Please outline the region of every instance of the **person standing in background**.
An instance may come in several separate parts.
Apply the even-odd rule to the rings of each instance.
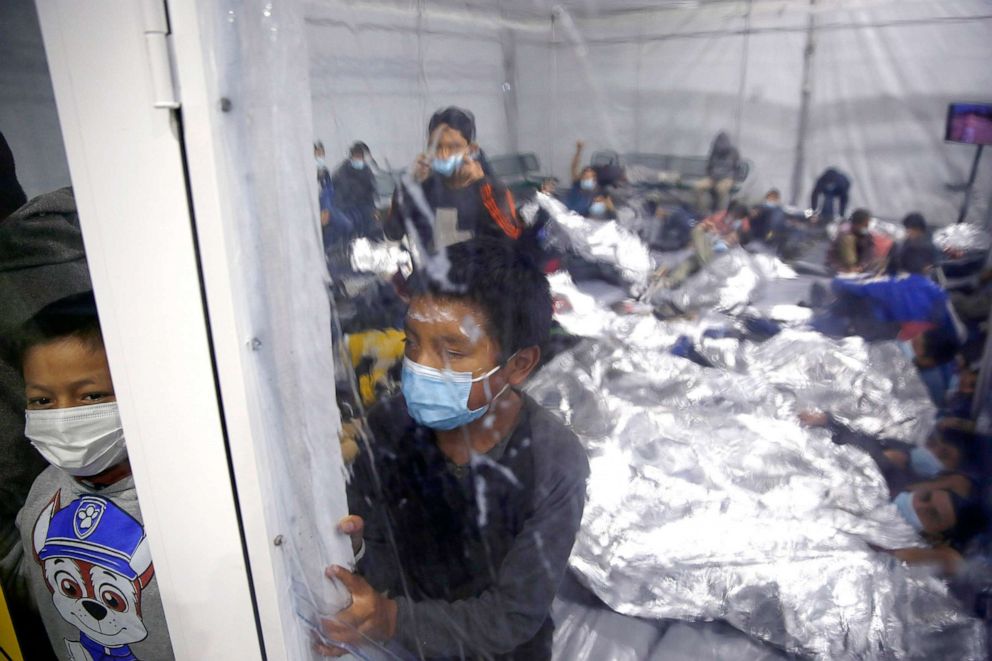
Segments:
[[[821,220],[831,222],[837,216],[843,218],[846,214],[851,184],[850,179],[834,167],[830,167],[816,180],[811,198],[811,207]],[[822,208],[819,204],[822,196]]]

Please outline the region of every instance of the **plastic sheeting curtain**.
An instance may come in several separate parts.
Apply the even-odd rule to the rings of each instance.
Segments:
[[[214,129],[219,155],[218,175],[225,204],[232,206],[232,227],[226,228],[231,287],[246,294],[243,306],[234,301],[242,376],[220,386],[245,390],[233,398],[248,400],[248,422],[265,495],[265,522],[274,548],[281,620],[290,658],[310,658],[317,617],[332,615],[349,602],[349,594],[323,577],[326,565],[345,564],[353,557],[349,539],[334,531],[347,510],[344,494],[345,474],[337,435],[341,425],[335,401],[330,284],[321,248],[309,132],[311,124],[303,22],[299,2],[232,1],[200,7],[201,30],[207,34],[212,56],[207,78],[218,107]],[[208,286],[208,305],[224,306],[226,302],[211,300]],[[253,554],[252,564],[265,562],[267,558]]]

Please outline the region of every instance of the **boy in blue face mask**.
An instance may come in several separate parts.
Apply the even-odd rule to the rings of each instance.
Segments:
[[[327,575],[341,581],[353,594],[352,606],[323,624],[328,639],[347,645],[361,644],[365,637],[390,641],[423,658],[448,657],[550,659],[553,626],[548,611],[563,575],[583,511],[588,464],[584,451],[573,433],[519,389],[537,365],[550,328],[552,305],[547,281],[535,266],[506,242],[478,239],[449,246],[445,256],[450,266],[441,280],[417,276],[406,322],[407,343],[401,394],[370,411],[368,418],[372,438],[356,462],[348,496],[353,515],[342,521],[341,530],[351,535],[359,561],[356,575],[335,567]],[[327,644],[321,650],[338,656],[344,649]]]
[[[427,252],[432,252],[465,238],[480,236],[513,240],[520,239],[524,228],[517,216],[514,198],[502,182],[487,173],[481,150],[475,140],[475,121],[471,112],[457,107],[449,107],[438,111],[431,118],[428,128],[429,150],[419,156],[412,172],[412,183],[397,190],[384,228],[387,237],[396,240],[402,239],[407,230],[406,220],[410,220]]]

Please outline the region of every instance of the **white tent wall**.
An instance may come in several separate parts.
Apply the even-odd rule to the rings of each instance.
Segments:
[[[59,125],[53,89],[34,0],[4,0],[3,15],[0,21],[0,130],[4,135],[14,156],[18,178],[28,198],[69,185],[70,179],[61,130]]]
[[[490,155],[513,150],[537,152],[544,171],[566,178],[576,139],[587,141],[586,159],[600,149],[704,156],[717,130],[728,130],[754,166],[741,194],[753,200],[773,186],[799,204],[807,205],[815,177],[830,165],[848,172],[854,181],[850,206],[866,205],[881,217],[896,218],[917,209],[938,225],[954,221],[963,196],[946,187],[966,180],[974,149],[942,141],[947,102],[984,99],[992,88],[992,69],[984,65],[992,56],[992,2],[988,0],[749,0],[659,4],[653,7],[624,9],[626,3],[566,2],[554,7],[538,2],[459,3],[376,0],[348,3],[326,0],[306,5],[316,136],[325,141],[331,163],[343,157],[348,144],[359,138],[369,143],[379,162],[405,168],[424,146],[424,124],[436,108],[454,103],[474,110],[481,143]],[[992,164],[981,167],[969,219],[984,221],[992,188]],[[810,93],[805,129],[801,134],[804,52],[812,43],[808,82]]]
[[[521,102],[521,149],[535,148],[546,168],[564,177],[576,138],[588,140],[588,156],[598,149],[704,155],[715,132],[723,128],[736,138],[743,154],[754,165],[742,195],[755,198],[774,185],[801,204],[808,203],[815,176],[833,164],[853,175],[852,205],[866,205],[883,217],[898,218],[910,210],[920,210],[938,225],[955,221],[962,197],[945,186],[966,180],[974,149],[942,141],[947,102],[984,99],[992,88],[992,69],[985,64],[992,56],[992,2],[969,0],[935,3],[910,0],[864,0],[806,1],[756,0],[616,12],[596,15],[560,11],[554,15],[548,65],[520,69],[535,79],[520,81]],[[790,190],[799,133],[807,28],[811,14],[814,27],[810,82],[812,95],[798,190]],[[992,164],[981,168],[969,220],[985,220]],[[536,47],[527,45],[528,57],[540,56]],[[549,108],[553,119],[539,117],[541,108]]]
[[[805,176],[807,183],[827,166],[836,165],[853,176],[853,204],[866,205],[880,215],[897,217],[911,210],[920,210],[936,225],[956,221],[963,194],[949,191],[945,185],[963,183],[968,177],[976,147],[943,142],[946,109],[949,101],[992,100],[992,2],[908,2],[897,3],[857,3],[849,10],[834,2],[836,9],[816,15],[816,50],[813,62],[812,96]],[[978,177],[968,220],[984,222],[989,195],[992,191],[992,164],[987,157]]]
[[[432,113],[442,106],[457,105],[471,109],[476,116],[478,140],[488,154],[502,153],[512,148],[506,104],[505,45],[513,41],[504,37],[506,25],[497,12],[483,8],[459,11],[439,9],[428,3],[394,2],[368,2],[346,3],[330,0],[306,5],[307,40],[309,49],[315,138],[324,141],[329,166],[346,159],[348,146],[356,140],[366,141],[379,164],[396,169],[409,166],[417,154],[426,148],[426,125]],[[518,23],[520,30],[527,31],[526,24]]]
[[[704,155],[716,130],[724,128],[734,131],[740,70],[741,37],[732,32],[742,24],[732,8],[721,5],[695,10],[661,9],[632,12],[599,18],[582,18],[561,10],[555,14],[551,31],[551,82],[521,81],[520,88],[534,91],[534,96],[521,96],[522,115],[547,111],[554,115],[551,125],[555,153],[539,154],[546,168],[565,178],[576,140],[586,141],[586,160],[597,150],[612,149],[622,153],[630,151]],[[532,122],[530,136],[522,131],[520,145],[535,144],[545,127]],[[710,35],[679,37],[682,33]],[[544,99],[535,98],[544,89]]]

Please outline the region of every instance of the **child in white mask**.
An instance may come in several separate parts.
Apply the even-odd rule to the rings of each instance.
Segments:
[[[173,655],[130,468],[124,435],[92,292],[57,300],[34,316],[5,343],[15,363],[21,366],[25,384],[26,417],[25,436],[50,465],[36,479],[16,520],[25,552],[21,571],[36,600],[53,649],[60,659],[123,657],[171,659]]]

